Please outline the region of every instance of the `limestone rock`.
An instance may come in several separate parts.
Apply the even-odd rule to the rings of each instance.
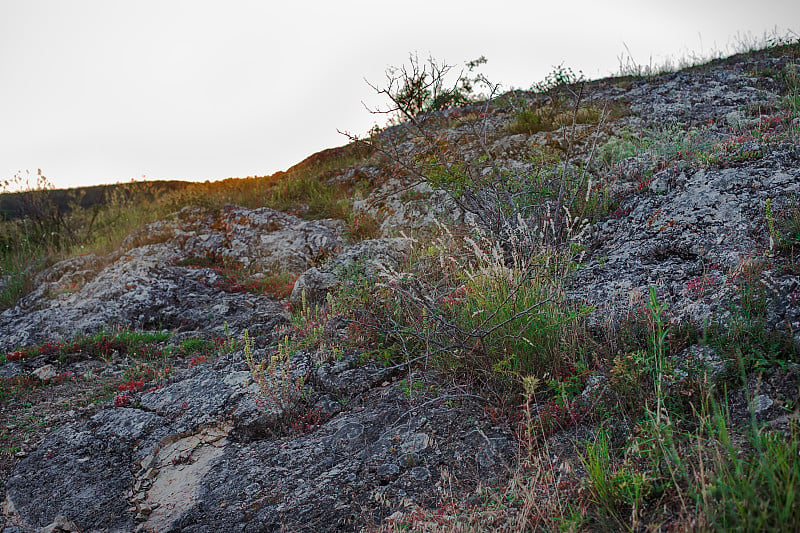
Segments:
[[[296,281],[290,297],[290,302],[295,309],[302,309],[304,304],[313,308],[313,306],[325,302],[326,297],[330,289],[337,285],[339,281],[338,276],[332,272],[320,270],[319,268],[313,267],[303,273]]]
[[[657,286],[660,300],[669,304],[671,316],[701,324],[713,313],[720,313],[725,302],[735,291],[735,275],[742,265],[762,255],[768,247],[768,232],[763,211],[767,198],[787,198],[800,193],[800,160],[793,169],[782,163],[783,153],[778,149],[747,169],[698,170],[682,174],[680,182],[675,182],[668,194],[638,194],[627,197],[621,207],[622,217],[609,219],[596,227],[590,259],[575,275],[572,292],[573,297],[598,306],[598,315],[618,319],[636,305],[644,303],[650,286]],[[796,283],[797,275],[780,277],[780,283]],[[662,174],[661,180],[668,180],[668,174]]]
[[[383,268],[396,269],[403,261],[407,260],[411,250],[411,240],[404,238],[387,238],[363,241],[346,248],[334,258],[322,267],[318,268],[313,267],[302,274],[296,282],[289,301],[296,310],[302,308],[305,293],[305,304],[311,307],[323,303],[329,290],[340,282],[343,275],[373,277]],[[347,272],[353,268],[358,269],[359,273]]]
[[[245,375],[231,378],[243,364],[241,352],[222,359],[219,370],[202,367],[189,369],[158,390],[135,394],[135,407],[106,408],[86,422],[76,422],[51,433],[40,446],[19,464],[7,485],[7,507],[21,523],[32,528],[46,527],[61,515],[82,530],[133,531],[138,523],[147,531],[179,530],[202,524],[219,532],[238,531],[249,522],[268,529],[277,528],[330,530],[351,525],[355,515],[367,507],[386,515],[406,497],[433,502],[433,486],[444,468],[460,479],[500,480],[506,473],[506,464],[515,450],[513,432],[497,428],[476,406],[464,401],[458,409],[434,403],[417,410],[410,408],[401,389],[393,385],[363,387],[344,411],[329,410],[330,420],[319,419],[317,414],[294,415],[294,429],[280,439],[270,438],[269,424],[255,432],[251,419],[252,400]],[[347,395],[347,370],[356,370],[354,358],[338,370],[325,373],[331,389]],[[379,374],[363,368],[362,378],[380,380]]]
[[[38,287],[15,306],[0,314],[0,349],[10,350],[15,347],[68,338],[79,332],[89,334],[112,325],[143,329],[207,330],[209,323],[216,334],[221,334],[225,322],[234,333],[246,328],[269,330],[287,317],[283,307],[265,297],[243,292],[226,292],[224,280],[219,273],[209,268],[191,268],[179,265],[198,259],[234,262],[253,272],[280,272],[305,270],[336,252],[340,244],[335,225],[306,221],[266,208],[254,210],[230,206],[220,212],[199,208],[186,208],[169,220],[156,222],[126,239],[121,250],[103,258],[88,256],[74,258],[57,264],[38,275]]]
[[[40,380],[44,382],[50,381],[55,378],[58,374],[55,368],[52,364],[48,364],[38,368],[31,373]]]

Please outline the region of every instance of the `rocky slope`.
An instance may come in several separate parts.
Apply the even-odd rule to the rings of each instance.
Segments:
[[[283,383],[255,378],[245,359],[279,356],[281,339],[298,327],[288,309],[323,303],[347,267],[400,268],[411,254],[412,242],[400,233],[423,235],[436,218],[460,224],[465,218],[444,193],[417,182],[376,156],[360,166],[332,173],[331,184],[364,177],[375,185],[369,194],[354,201],[355,209],[381,220],[378,238],[354,244],[345,237],[343,221],[309,221],[265,208],[252,210],[231,205],[219,211],[189,207],[130,236],[119,250],[105,257],[81,256],[54,265],[37,276],[36,289],[0,316],[0,348],[11,355],[0,366],[2,379],[29,375],[51,364],[57,372],[81,376],[119,372],[136,364],[134,355],[111,353],[93,367],[91,354],[75,351],[25,353],[19,349],[115,329],[173,333],[163,344],[174,346],[194,337],[219,339],[214,356],[194,364],[177,361],[170,376],[52,421],[53,429],[23,452],[4,482],[6,531],[347,531],[378,526],[405,509],[436,507],[445,495],[467,498],[479,488],[505,483],[517,468],[519,437],[516,418],[497,415],[499,409],[477,391],[444,381],[435,371],[382,363],[362,349],[313,346],[287,355]],[[604,80],[590,84],[592,98],[606,106],[624,106],[630,111],[575,136],[571,158],[584,161],[611,140],[661,131],[651,148],[598,169],[616,202],[611,213],[594,221],[580,236],[580,267],[569,282],[569,297],[594,307],[588,321],[598,330],[623,323],[654,285],[675,324],[726,323],[740,278],[754,272],[767,290],[767,327],[789,334],[800,347],[800,274],[793,254],[772,244],[765,207],[784,213],[800,195],[800,118],[781,120],[781,83],[764,73],[786,71],[798,58],[761,54],[734,57],[692,70],[650,78]],[[518,174],[531,169],[531,148],[562,144],[562,132],[511,133],[516,111],[509,107],[451,109],[429,117],[437,132],[465,154],[477,149],[468,118],[478,113],[496,163]],[[298,279],[288,302],[232,284],[215,265],[237,264],[253,283],[280,272]],[[788,405],[797,400],[797,370],[793,366],[781,380],[764,385],[758,416],[775,422],[784,415],[776,399]],[[558,445],[578,431],[574,428],[551,437],[552,452],[575,456],[571,447]],[[398,136],[397,154],[420,150],[419,138]],[[345,332],[347,324],[333,316],[321,325],[334,337]],[[695,131],[705,144],[687,145]],[[435,385],[436,396],[414,394]],[[524,93],[521,97],[535,103],[540,96]],[[246,329],[253,344],[241,342]],[[606,379],[601,369],[592,384]],[[678,357],[698,352],[695,345]]]

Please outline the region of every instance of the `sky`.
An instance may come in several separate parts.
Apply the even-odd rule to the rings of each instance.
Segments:
[[[619,72],[620,60],[630,55],[639,64],[660,64],[669,59],[727,51],[768,34],[800,33],[800,3],[796,0],[613,0],[609,1],[415,0],[262,1],[230,0],[0,0],[0,182],[28,169],[33,176],[39,168],[56,188],[148,179],[212,180],[270,174],[287,168],[319,150],[347,144],[338,129],[360,135],[386,119],[366,111],[386,103],[365,83],[382,84],[387,67],[402,65],[413,51],[457,66],[483,55],[489,60],[480,71],[505,89],[528,88],[561,64],[594,79]]]

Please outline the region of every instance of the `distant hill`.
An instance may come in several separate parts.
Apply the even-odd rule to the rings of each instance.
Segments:
[[[55,189],[43,191],[37,191],[37,194],[44,194],[64,213],[70,212],[75,205],[87,209],[97,205],[105,205],[110,198],[116,193],[142,195],[142,200],[151,199],[155,196],[182,190],[192,185],[191,182],[172,180],[160,180],[162,181],[132,182],[62,189]],[[26,215],[26,196],[31,192],[0,193],[0,220],[10,220],[20,218]]]

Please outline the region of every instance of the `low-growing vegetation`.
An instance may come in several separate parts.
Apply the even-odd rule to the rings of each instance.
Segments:
[[[11,307],[33,288],[33,279],[38,272],[59,260],[81,254],[105,254],[118,248],[124,238],[147,224],[187,206],[218,208],[230,203],[253,208],[262,206],[286,211],[308,219],[337,218],[350,221],[349,234],[355,241],[375,234],[376,225],[371,219],[352,214],[351,202],[355,190],[365,191],[372,185],[363,179],[355,183],[330,181],[332,174],[366,160],[372,152],[367,148],[352,144],[347,146],[322,152],[286,171],[271,176],[231,179],[213,183],[186,183],[176,188],[163,189],[159,182],[133,182],[110,187],[102,199],[88,207],[81,207],[81,192],[67,199],[65,207],[55,204],[53,186],[40,170],[34,178],[27,174],[20,174],[0,185],[0,195],[5,195],[21,206],[18,216],[6,215],[0,222],[0,310]],[[282,288],[276,287],[277,293],[286,293]],[[284,281],[275,279],[275,284],[279,285]]]
[[[141,332],[123,328],[102,331],[92,335],[79,335],[71,341],[55,342],[46,342],[37,346],[23,347],[6,354],[0,354],[0,362],[17,361],[42,356],[51,357],[61,361],[68,357],[109,358],[113,355],[128,355],[143,359],[153,359],[163,357],[165,353],[158,345],[168,339],[171,335],[167,333],[155,333]]]
[[[177,344],[170,333],[137,331],[126,328],[112,328],[89,335],[78,335],[71,339],[22,347],[7,353],[0,353],[0,363],[10,363],[19,367],[45,368],[52,367],[52,375],[23,372],[0,379],[0,471],[7,473],[9,467],[26,455],[37,442],[53,429],[73,419],[76,412],[90,411],[104,406],[129,407],[134,406],[132,398],[136,393],[149,390],[174,373],[178,358],[192,358],[188,366],[200,364],[223,350],[224,340],[220,338],[188,337]]]
[[[210,268],[223,278],[217,282],[217,286],[228,292],[248,292],[256,294],[262,294],[277,300],[284,300],[288,298],[300,273],[282,272],[258,272],[248,268],[238,262],[228,258],[209,253],[201,257],[190,257],[177,261],[176,265],[191,268]]]
[[[478,487],[466,498],[450,483],[439,488],[439,508],[412,504],[379,527],[384,531],[508,531],[795,530],[800,528],[797,500],[800,487],[800,427],[796,414],[800,391],[784,391],[780,406],[787,414],[767,425],[758,413],[761,384],[798,373],[800,353],[792,333],[769,326],[769,288],[763,280],[770,268],[795,265],[800,235],[800,209],[795,198],[769,198],[763,217],[770,244],[761,257],[743,259],[727,278],[699,272],[684,289],[694,304],[713,294],[725,295],[726,313],[701,324],[678,322],[657,283],[631,299],[627,315],[607,327],[589,319],[595,310],[567,298],[568,286],[583,265],[587,235],[593,222],[619,219],[629,215],[611,195],[611,175],[636,182],[619,194],[650,195],[651,178],[665,169],[728,168],[763,158],[773,147],[798,140],[797,72],[788,67],[776,74],[786,92],[775,109],[723,127],[602,128],[624,113],[592,100],[586,80],[560,66],[508,115],[506,134],[558,131],[565,137],[559,148],[533,147],[524,170],[506,168],[482,128],[496,88],[471,73],[449,89],[444,83],[447,65],[413,58],[410,66],[389,71],[388,87],[377,90],[391,99],[388,112],[419,148],[410,155],[378,135],[320,160],[312,159],[279,176],[188,188],[114,228],[124,231],[192,201],[215,207],[238,198],[246,205],[267,205],[311,218],[334,217],[349,223],[345,234],[354,242],[377,235],[380,221],[368,214],[352,212],[351,196],[372,186],[359,181],[332,185],[329,172],[364,161],[376,151],[408,177],[444,191],[465,216],[463,224],[440,224],[414,243],[410,259],[396,268],[372,268],[359,261],[337,272],[338,282],[320,303],[289,306],[292,318],[274,329],[258,350],[247,329],[240,340],[226,331],[225,338],[188,337],[170,344],[170,335],[115,329],[62,342],[21,348],[0,356],[0,362],[22,362],[41,357],[58,363],[77,358],[130,358],[123,377],[104,391],[115,407],[131,407],[135,394],[171,371],[168,358],[181,356],[193,368],[220,353],[239,350],[257,391],[255,401],[264,413],[281,419],[275,426],[297,435],[313,431],[329,416],[307,399],[313,388],[294,367],[301,358],[320,365],[356,353],[356,364],[380,368],[410,406],[478,398],[501,427],[514,429],[520,450],[504,484]],[[45,235],[65,217],[87,217],[79,208],[61,216],[45,210],[40,220],[5,221],[2,235],[28,243],[15,252],[6,243],[2,304],[9,307],[24,293],[37,269],[78,249],[97,251],[101,242],[92,229],[125,220],[135,201],[125,199],[98,207],[85,231],[54,240]],[[214,269],[227,292],[249,291],[282,300],[288,298],[300,272],[255,273],[214,254],[180,260],[177,266]],[[450,140],[423,115],[464,104],[478,107],[452,126],[473,132]],[[60,375],[48,385],[27,375],[0,380],[0,399],[19,398],[23,392],[71,381],[72,376]],[[591,146],[581,159],[576,152],[577,140]],[[484,83],[489,93],[478,99],[474,86]],[[794,54],[798,43],[781,44]]]

